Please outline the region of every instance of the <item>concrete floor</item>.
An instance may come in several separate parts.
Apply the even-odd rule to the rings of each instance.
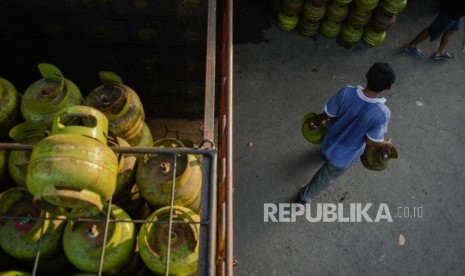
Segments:
[[[463,28],[452,39],[449,50],[457,55],[456,61],[439,62],[429,59],[439,44],[426,41],[420,45],[426,56],[424,60],[416,60],[401,53],[401,47],[435,18],[435,1],[410,1],[405,11],[398,16],[395,25],[388,31],[385,43],[378,47],[368,48],[361,43],[350,49],[341,46],[334,40],[317,35],[314,39],[303,37],[297,32],[286,33],[278,28],[266,1],[235,1],[234,96],[234,171],[235,193],[234,212],[235,234],[234,255],[238,262],[235,268],[235,275],[444,275],[465,275],[465,214],[464,155],[465,134],[463,123],[464,117],[465,52],[461,51],[464,34]],[[364,74],[373,63],[379,61],[390,62],[397,73],[397,79],[391,90],[384,94],[392,113],[388,136],[392,138],[400,156],[386,171],[376,172],[367,170],[359,163],[355,165],[313,203],[342,203],[348,209],[351,203],[373,204],[372,213],[383,203],[388,204],[393,222],[321,222],[311,223],[300,217],[295,223],[280,223],[264,222],[264,203],[291,203],[302,185],[307,183],[322,163],[320,148],[305,141],[300,131],[303,116],[310,111],[321,112],[327,99],[344,85],[365,85]],[[398,216],[407,210],[411,213],[422,206],[423,217],[402,218]]]
[[[203,134],[202,130],[203,128],[203,120],[191,120],[172,118],[165,118],[147,117],[146,122],[150,129],[152,133],[153,140],[156,141],[160,139],[168,138],[172,138],[180,140],[185,139],[192,141],[194,144],[198,145],[202,142]]]

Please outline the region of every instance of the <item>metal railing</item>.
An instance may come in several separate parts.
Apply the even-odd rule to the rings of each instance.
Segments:
[[[186,154],[202,155],[202,177],[200,214],[200,221],[192,223],[198,223],[200,227],[198,266],[198,275],[215,275],[216,271],[216,263],[215,259],[217,254],[216,240],[217,212],[217,183],[216,179],[217,163],[217,151],[214,147],[208,148],[168,148],[146,147],[111,147],[116,153],[137,154],[169,154],[173,156],[173,171],[171,191],[170,213],[168,222],[154,222],[149,220],[143,219],[119,220],[110,218],[110,211],[112,207],[112,198],[108,203],[108,210],[105,219],[91,218],[82,217],[76,218],[50,217],[16,217],[6,216],[0,217],[0,221],[11,220],[39,220],[42,222],[41,231],[41,236],[37,245],[37,252],[32,268],[17,268],[21,270],[26,269],[32,271],[32,275],[39,275],[38,271],[40,260],[40,249],[42,245],[45,220],[57,220],[89,222],[104,222],[105,224],[101,255],[100,256],[98,276],[102,275],[105,251],[105,247],[110,223],[123,222],[131,222],[136,224],[151,223],[167,223],[170,234],[174,223],[187,223],[185,222],[173,221],[173,211],[175,191],[176,176],[177,156]],[[0,150],[32,150],[34,146],[14,143],[0,143]],[[171,242],[167,238],[166,264],[165,275],[169,275]]]

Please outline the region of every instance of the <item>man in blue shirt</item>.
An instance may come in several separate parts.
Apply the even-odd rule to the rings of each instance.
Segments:
[[[342,88],[327,102],[323,112],[308,122],[310,129],[320,126],[323,121],[329,121],[322,144],[322,152],[326,158],[325,162],[308,184],[301,189],[297,200],[302,203],[311,202],[318,194],[329,186],[355,162],[359,159],[364,150],[366,145],[384,148],[388,150],[392,147],[392,140],[384,138],[391,114],[389,108],[385,105],[386,99],[378,95],[385,90],[390,89],[395,80],[395,74],[388,63],[375,63],[366,74],[367,82],[366,88],[349,86]]]

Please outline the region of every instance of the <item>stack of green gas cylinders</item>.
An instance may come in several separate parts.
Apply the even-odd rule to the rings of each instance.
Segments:
[[[145,121],[145,111],[137,93],[115,73],[108,71],[99,71],[100,84],[84,96],[76,84],[64,76],[61,70],[52,64],[40,63],[38,67],[41,78],[33,83],[22,93],[18,92],[13,84],[4,78],[0,78],[0,144],[5,142],[31,146],[32,150],[17,148],[10,150],[0,150],[0,275],[29,275],[33,267],[37,268],[35,275],[96,275],[99,271],[106,275],[145,275],[153,273],[175,275],[191,275],[196,273],[198,264],[202,173],[202,156],[194,154],[173,154],[168,151],[175,148],[195,148],[196,144],[186,139],[163,138],[154,142],[151,131]],[[164,153],[120,152],[113,150],[130,147],[149,148],[163,148]]]
[[[302,35],[310,37],[319,33],[325,37],[338,38],[347,43],[351,44],[361,40],[368,46],[379,46],[385,41],[386,33],[396,21],[396,16],[406,8],[407,0],[272,0],[272,6],[277,14],[277,22],[279,27],[283,30],[288,32],[297,29]]]

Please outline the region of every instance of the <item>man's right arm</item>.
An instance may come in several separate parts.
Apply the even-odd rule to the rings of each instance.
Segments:
[[[373,141],[368,138],[366,138],[366,145],[374,147],[379,147],[383,148],[387,150],[389,150],[393,147],[392,140],[391,138],[387,139],[383,140],[385,141],[377,142]]]

